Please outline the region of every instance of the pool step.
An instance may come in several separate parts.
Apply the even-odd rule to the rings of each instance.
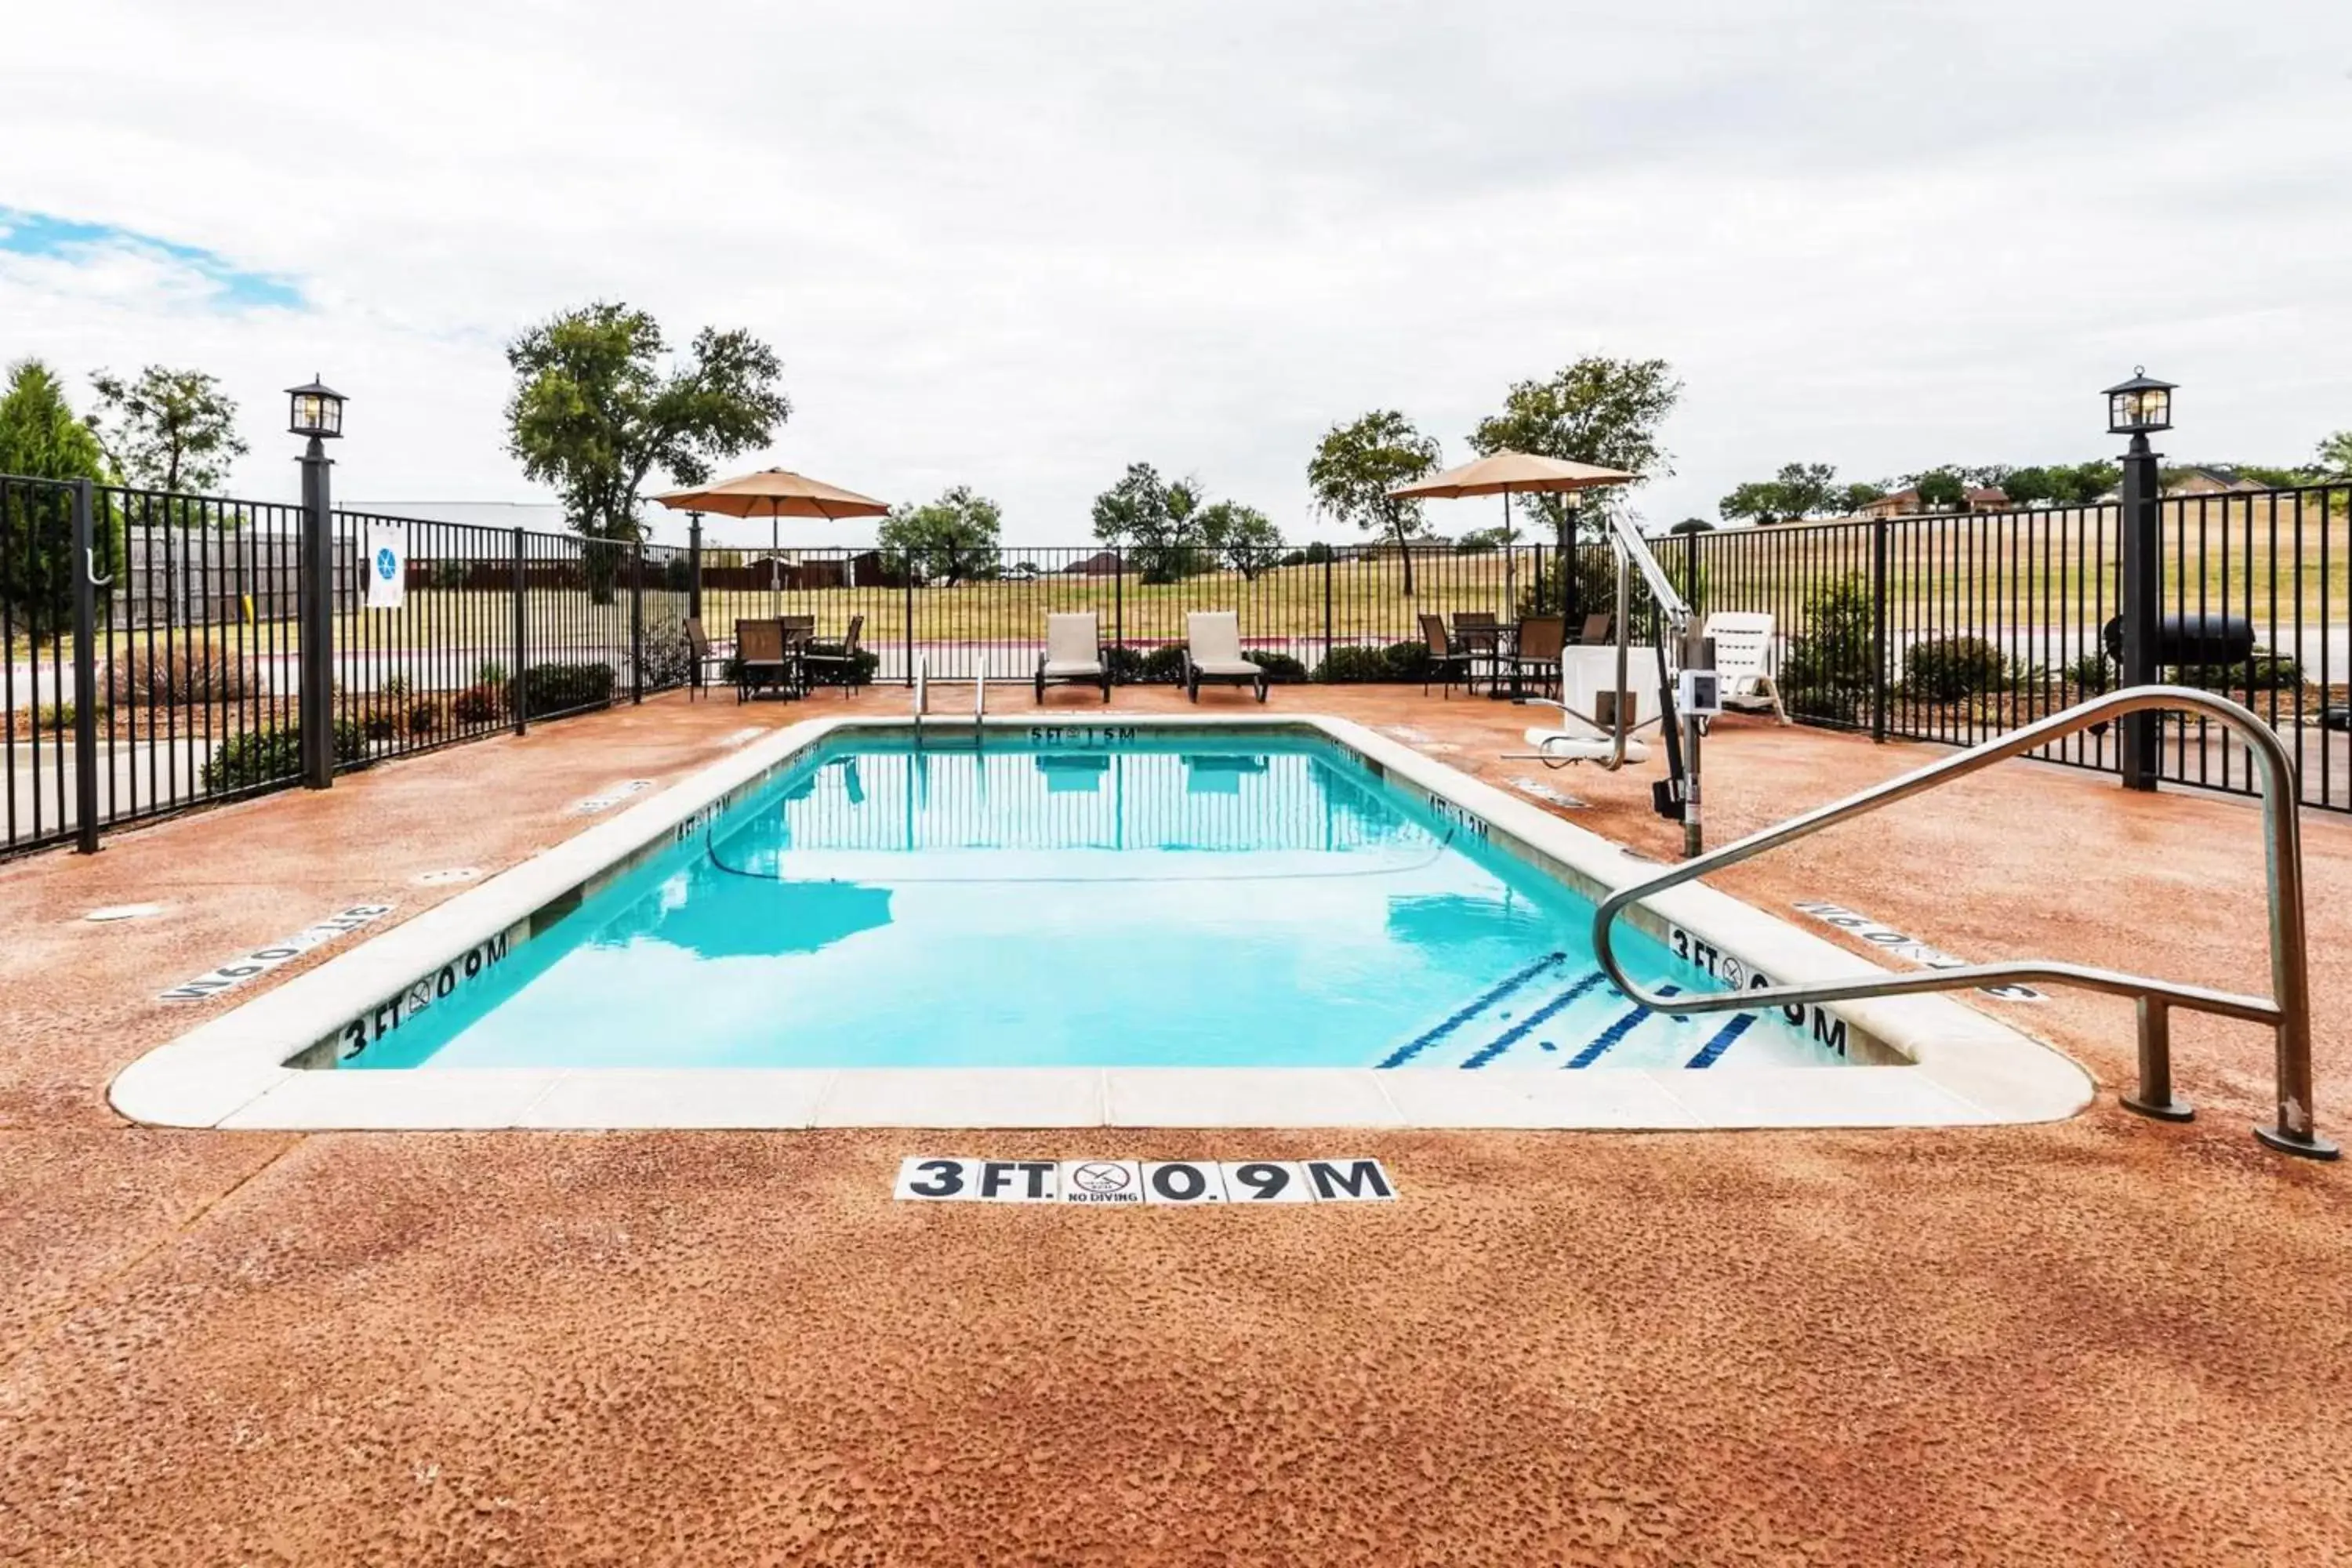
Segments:
[[[1628,1001],[1600,969],[1570,970],[1563,953],[1553,953],[1525,966],[1378,1061],[1378,1068],[1468,1070],[1486,1068],[1578,1070],[1636,1060],[1643,1066],[1706,1068],[1717,1064],[1755,1022],[1754,1015],[1740,1014],[1723,1019],[1654,1014]],[[1666,984],[1660,993],[1670,997],[1679,989]]]

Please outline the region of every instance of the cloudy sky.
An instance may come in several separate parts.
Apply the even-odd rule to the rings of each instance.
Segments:
[[[1688,387],[1666,436],[1677,470],[1637,496],[1649,519],[1706,514],[1734,483],[1800,458],[1868,479],[1946,461],[2071,461],[2107,450],[2096,390],[2140,364],[2181,384],[2177,458],[2294,462],[2352,416],[2352,9],[2341,0],[1742,0],[1367,6],[1360,4],[646,4],[415,0],[385,7],[80,0],[11,16],[0,89],[0,361],[37,353],[72,375],[155,362],[213,370],[243,402],[252,452],[235,475],[240,494],[295,494],[278,389],[319,372],[352,398],[337,493],[374,502],[542,501],[502,449],[503,343],[528,322],[598,297],[650,308],[680,342],[702,323],[751,327],[780,350],[796,411],[765,459],[897,500],[969,482],[1003,501],[1009,543],[1080,541],[1089,499],[1133,459],[1190,473],[1310,534],[1303,467],[1322,429],[1372,406],[1399,406],[1463,460],[1466,432],[1510,384],[1590,353],[1669,358]],[[1491,521],[1439,508],[1446,531]]]

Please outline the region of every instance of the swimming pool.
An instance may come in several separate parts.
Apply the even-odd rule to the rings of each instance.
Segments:
[[[1326,715],[1254,715],[1046,724],[992,719],[976,752],[971,725],[917,744],[905,721],[842,714],[775,730],[667,788],[644,793],[547,849],[183,1032],[117,1075],[110,1099],[128,1117],[158,1124],[241,1128],[1302,1126],[1682,1127],[1936,1124],[2053,1119],[2087,1102],[2090,1080],[2073,1063],[1997,1020],[1937,995],[1679,1018],[1635,1009],[1597,973],[1588,944],[1592,903],[1648,870],[1619,847],[1362,725]],[[1697,992],[1874,973],[1872,963],[1705,886],[1674,888],[1627,912],[1618,947],[1644,983]]]
[[[837,736],[589,900],[472,984],[415,998],[382,1028],[356,1020],[336,1058],[344,1068],[1322,1067],[1504,1071],[1838,1064],[1843,1052],[1791,1033],[1777,1014],[1675,1018],[1635,1008],[1604,977],[1589,945],[1592,907],[1553,878],[1491,846],[1474,823],[1395,788],[1368,761],[1318,735],[1126,732],[1116,728],[992,738],[984,748],[917,748],[909,738]],[[1632,973],[1670,990],[1722,987],[1638,932],[1626,942]]]

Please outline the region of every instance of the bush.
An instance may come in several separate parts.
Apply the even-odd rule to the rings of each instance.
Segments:
[[[1385,649],[1349,646],[1334,647],[1313,672],[1311,678],[1316,683],[1346,684],[1386,681],[1393,679]]]
[[[1281,556],[1276,564],[1282,567],[1295,567],[1307,563],[1308,558],[1303,550],[1293,550]]]
[[[1336,559],[1336,551],[1328,542],[1318,541],[1309,543],[1300,553],[1300,564],[1318,564]]]
[[[1383,650],[1382,658],[1389,669],[1389,679],[1402,682],[1420,682],[1426,678],[1430,662],[1430,650],[1426,641],[1395,642]]]
[[[1874,608],[1868,587],[1859,576],[1851,576],[1815,593],[1806,605],[1805,633],[1791,639],[1783,668],[1781,684],[1786,705],[1794,716],[1848,725],[1856,723],[1870,701],[1874,681]]]
[[[1137,650],[1124,645],[1112,645],[1104,649],[1104,662],[1111,679],[1117,684],[1137,684],[1143,679],[1144,656]]]
[[[450,702],[450,716],[457,724],[469,726],[495,723],[503,719],[504,702],[500,689],[488,685],[477,685],[459,692]]]
[[[419,736],[429,735],[437,731],[442,726],[442,711],[438,703],[427,699],[419,702],[411,708],[407,717],[407,727],[410,734]]]
[[[1170,644],[1155,648],[1142,658],[1139,679],[1141,682],[1150,684],[1178,684],[1185,679],[1185,649],[1182,645]]]
[[[405,700],[411,694],[411,682],[404,676],[394,675],[380,682],[377,688],[378,694],[381,699],[394,704]]]
[[[854,675],[841,664],[816,663],[808,668],[811,686],[869,685],[879,667],[879,657],[874,652],[861,648],[855,657],[856,670]]]
[[[472,563],[461,560],[444,560],[434,563],[429,578],[433,589],[445,591],[463,590],[467,587],[471,575]]]
[[[674,555],[667,560],[662,566],[659,585],[667,591],[676,593],[690,593],[693,585],[693,570],[690,559],[683,555]]]
[[[483,661],[478,668],[474,677],[475,684],[502,690],[508,682],[509,671],[502,662],[494,659]]]
[[[2064,679],[2069,685],[2087,694],[2101,694],[2109,689],[2114,673],[2114,664],[2104,652],[2094,651],[2079,656],[2064,667]]]
[[[299,727],[249,731],[231,736],[217,748],[202,771],[202,784],[208,792],[218,793],[261,785],[295,777],[301,770]],[[343,720],[333,726],[335,760],[340,764],[362,760],[366,754],[366,742],[360,726]]]
[[[644,628],[638,668],[643,684],[648,689],[660,689],[688,685],[694,673],[694,654],[682,620],[665,616],[647,622]]]
[[[1951,637],[1917,642],[1909,648],[1905,662],[1905,690],[1914,698],[1934,702],[1950,702],[2001,689],[2007,663],[2001,652],[1984,638],[1973,637]]]
[[[243,700],[253,684],[249,661],[235,658],[223,649],[208,644],[189,647],[135,647],[112,661],[103,679],[117,700],[146,707]]]
[[[1306,682],[1309,678],[1309,672],[1301,660],[1288,655],[1254,650],[1244,652],[1244,658],[1265,668],[1269,684],[1288,684]]]
[[[378,710],[371,712],[361,721],[362,731],[367,741],[373,742],[383,742],[395,740],[400,732],[400,721],[394,713]]]
[[[601,661],[550,662],[530,666],[521,673],[520,683],[526,713],[535,717],[609,704],[616,678],[613,667]]]
[[[2257,647],[2249,659],[2231,663],[2181,666],[2169,670],[2168,677],[2170,682],[2218,692],[2235,692],[2296,689],[2303,684],[2303,673],[2296,658]]]
[[[61,730],[75,727],[79,715],[77,703],[67,701],[39,706],[35,716],[35,728],[43,731]],[[95,707],[96,719],[102,724],[107,721],[110,711],[108,706],[101,702]]]

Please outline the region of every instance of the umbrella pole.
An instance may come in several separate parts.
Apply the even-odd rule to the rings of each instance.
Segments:
[[[780,524],[777,513],[772,509],[772,548],[770,563],[771,574],[771,619],[781,616],[781,604]]]
[[[1514,616],[1516,602],[1516,546],[1512,528],[1511,492],[1506,489],[1503,493],[1503,534],[1506,556],[1506,572],[1504,581],[1504,602],[1497,623],[1509,622]]]

